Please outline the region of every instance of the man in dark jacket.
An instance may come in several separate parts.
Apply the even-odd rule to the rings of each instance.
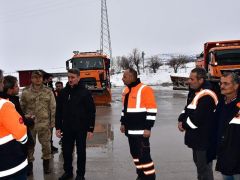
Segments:
[[[224,95],[224,98],[220,100],[216,110],[216,119],[218,123],[218,142],[217,159],[216,170],[222,172],[224,180],[240,180],[240,139],[239,141],[240,133],[240,99],[238,94],[239,92],[239,82],[240,84],[239,78],[237,74],[228,72],[223,74],[221,78],[220,83],[221,94]]]
[[[64,168],[65,173],[58,180],[64,180],[73,177],[72,157],[73,149],[76,140],[77,154],[77,175],[76,180],[84,180],[86,159],[86,139],[87,137],[91,139],[93,137],[93,133],[95,122],[95,105],[92,97],[90,92],[83,86],[79,83],[80,77],[80,73],[78,69],[70,69],[68,72],[68,83],[64,89],[62,90],[57,99],[56,122],[56,135],[60,138],[63,134],[63,140],[62,144],[63,148]]]
[[[60,92],[63,88],[63,82],[59,81],[58,80],[55,84],[55,88],[54,92],[56,97],[57,98]]]
[[[210,137],[211,131],[213,127],[214,113],[216,106],[218,102],[216,94],[210,90],[210,84],[206,80],[206,71],[201,68],[195,68],[190,72],[189,82],[190,90],[188,95],[187,104],[178,119],[178,127],[181,132],[185,131],[185,144],[190,148],[192,148],[193,154],[193,159],[197,169],[198,176],[198,180],[213,180],[212,163],[208,161],[207,156],[207,152],[210,145]]]

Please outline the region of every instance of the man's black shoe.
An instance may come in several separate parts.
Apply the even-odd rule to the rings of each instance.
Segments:
[[[59,180],[67,180],[73,177],[73,173],[67,173],[65,172],[60,178],[59,176]]]
[[[77,175],[75,179],[76,180],[85,180],[85,177]]]

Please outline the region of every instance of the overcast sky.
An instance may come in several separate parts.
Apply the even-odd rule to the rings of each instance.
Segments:
[[[240,5],[240,0],[107,0],[108,11],[112,44],[113,56],[128,55],[134,47],[145,52],[147,56],[163,53],[171,53],[196,54],[202,51],[204,42],[209,41],[236,39],[240,39],[240,13],[239,9]],[[43,69],[50,72],[55,69],[64,68],[66,60],[71,58],[73,50],[86,51],[94,51],[100,48],[100,10],[101,1],[98,0],[0,0],[0,68],[7,72],[13,72],[17,70],[34,69]]]

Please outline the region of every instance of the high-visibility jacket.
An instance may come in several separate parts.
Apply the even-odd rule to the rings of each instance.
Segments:
[[[125,88],[123,91],[122,96],[123,107],[121,117],[121,123],[126,126],[125,127],[127,131],[126,133],[129,135],[143,135],[145,129],[150,130],[153,126],[156,119],[157,110],[157,106],[152,88],[142,83],[141,83],[139,79],[138,81]]]
[[[210,144],[210,138],[212,130],[212,128],[216,127],[216,125],[214,125],[214,114],[218,100],[218,99],[216,95],[212,90],[208,89],[204,86],[197,92],[195,91],[189,92],[188,101],[186,106],[182,113],[180,115],[178,121],[182,122],[183,127],[186,131],[185,134],[185,143],[187,146],[196,150],[207,150]]]
[[[215,93],[212,91],[208,89],[202,89],[198,92],[197,92],[194,98],[191,103],[187,106],[187,109],[194,110],[196,110],[198,102],[202,97],[207,96],[211,96],[215,103],[215,107],[218,103],[218,99]],[[191,121],[197,121],[196,119],[192,118],[192,120],[189,118],[191,117],[187,117],[187,121],[186,122],[189,127],[193,129],[199,128]],[[194,122],[197,124],[199,124],[199,122]]]
[[[10,101],[3,99],[0,98],[0,178],[12,175],[20,171],[27,166],[28,163],[27,158],[21,146],[21,144],[25,144],[26,143],[28,138],[27,135],[27,130],[25,125],[24,125],[22,117],[16,111],[14,106]]]

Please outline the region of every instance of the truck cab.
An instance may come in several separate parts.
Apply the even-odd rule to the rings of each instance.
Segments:
[[[240,40],[232,40],[234,41],[229,41],[209,42],[205,43],[204,48],[204,66],[208,73],[210,79],[214,80],[218,80],[222,75],[223,72],[228,71],[240,73]]]
[[[74,54],[72,58],[66,61],[66,69],[75,68],[79,69],[80,71],[80,82],[82,82],[85,86],[85,87],[91,91],[96,105],[106,105],[110,104],[111,100],[111,93],[110,76],[109,72],[110,64],[110,59],[106,57],[108,56],[102,54],[98,52],[82,52],[74,51]]]

